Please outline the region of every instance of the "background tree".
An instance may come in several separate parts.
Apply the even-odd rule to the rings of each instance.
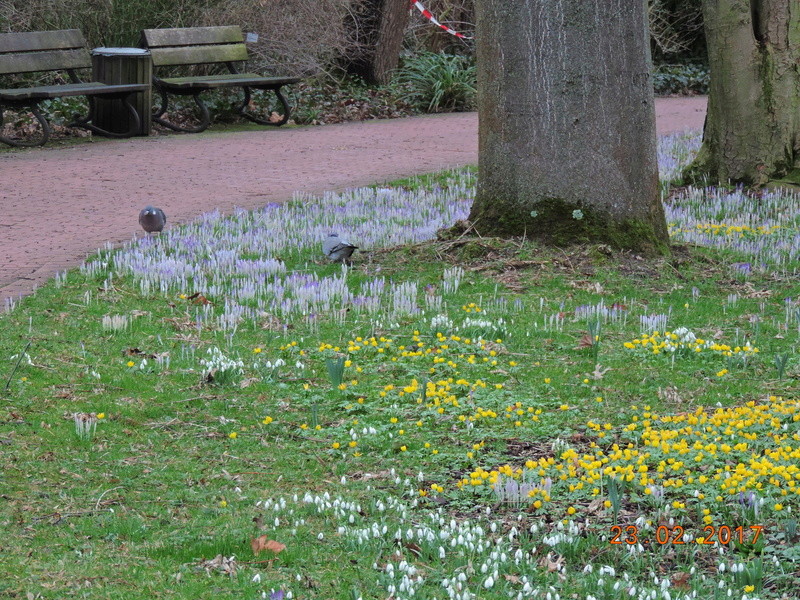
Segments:
[[[796,0],[703,0],[703,13],[711,75],[708,109],[702,147],[696,160],[686,173],[689,177],[707,176],[716,181],[731,181],[760,186],[770,180],[784,178],[800,185],[800,13]]]
[[[480,234],[524,235],[557,244],[581,241],[605,242],[619,248],[664,252],[668,246],[668,235],[659,193],[656,149],[655,114],[651,79],[646,0],[476,0],[479,132],[479,188],[469,217]]]
[[[390,81],[392,71],[397,67],[402,46],[405,28],[408,22],[409,12],[409,3],[404,0],[365,0],[356,7],[353,20],[354,36],[359,45],[358,51],[347,55],[347,71],[363,78],[366,82],[374,84],[385,84]]]

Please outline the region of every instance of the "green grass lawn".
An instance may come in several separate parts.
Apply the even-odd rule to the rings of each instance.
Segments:
[[[671,256],[654,260],[592,244],[554,250],[523,240],[436,236],[436,230],[464,217],[473,193],[474,174],[467,170],[291,203],[224,218],[216,213],[114,252],[103,252],[21,301],[0,319],[2,405],[0,412],[0,598],[365,598],[691,598],[793,598],[800,571],[797,524],[800,494],[800,404],[797,397],[800,314],[798,197],[787,194],[755,198],[739,192],[687,191],[666,201],[674,243]],[[351,269],[323,261],[319,245],[334,230],[361,245]],[[676,138],[665,153],[687,159],[685,140]]]

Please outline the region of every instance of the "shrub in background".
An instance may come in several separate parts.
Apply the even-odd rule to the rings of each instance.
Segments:
[[[240,25],[244,31],[258,33],[258,41],[248,45],[251,55],[251,70],[273,74],[294,74],[305,76],[329,71],[336,57],[346,54],[355,47],[346,27],[348,16],[361,0],[284,0],[280,2],[261,0],[0,0],[0,31],[29,31],[53,29],[80,28],[91,46],[138,46],[141,29],[223,25]]]
[[[698,64],[684,64],[682,65],[662,65],[656,68],[653,74],[654,91],[658,95],[678,94],[682,95],[693,94],[708,94],[709,72],[706,66]]]
[[[476,97],[476,67],[471,57],[443,53],[421,52],[403,60],[393,82],[400,87],[400,97],[417,107],[428,112],[463,111],[474,109]]]

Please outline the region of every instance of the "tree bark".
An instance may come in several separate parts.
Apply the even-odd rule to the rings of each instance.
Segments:
[[[469,217],[480,234],[523,235],[558,245],[589,241],[607,243],[618,248],[661,253],[668,251],[668,234],[659,194],[654,105],[651,76],[646,0],[477,0],[476,4],[479,130],[479,164],[478,191]]]
[[[402,46],[404,33],[409,17],[409,3],[403,0],[365,0],[360,4],[354,20],[355,36],[360,48],[346,66],[348,72],[361,76],[367,82],[373,84],[388,84],[391,78],[392,71],[397,67]]]
[[[796,0],[704,0],[703,9],[711,78],[707,116],[702,146],[697,158],[685,174],[688,178],[706,177],[714,181],[761,185],[780,178],[800,185],[800,10]]]

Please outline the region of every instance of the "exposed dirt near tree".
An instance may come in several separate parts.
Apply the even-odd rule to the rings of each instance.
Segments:
[[[477,113],[450,114],[312,127],[270,129],[259,131],[170,135],[124,140],[99,140],[68,147],[49,147],[0,153],[0,311],[5,305],[5,299],[24,296],[58,272],[78,265],[86,256],[107,243],[116,245],[142,234],[137,221],[138,213],[147,203],[163,208],[168,216],[168,228],[216,208],[227,213],[235,207],[250,209],[289,199],[295,191],[322,193],[476,163],[478,154]],[[656,105],[658,133],[702,129],[705,113],[706,97],[657,98]]]

